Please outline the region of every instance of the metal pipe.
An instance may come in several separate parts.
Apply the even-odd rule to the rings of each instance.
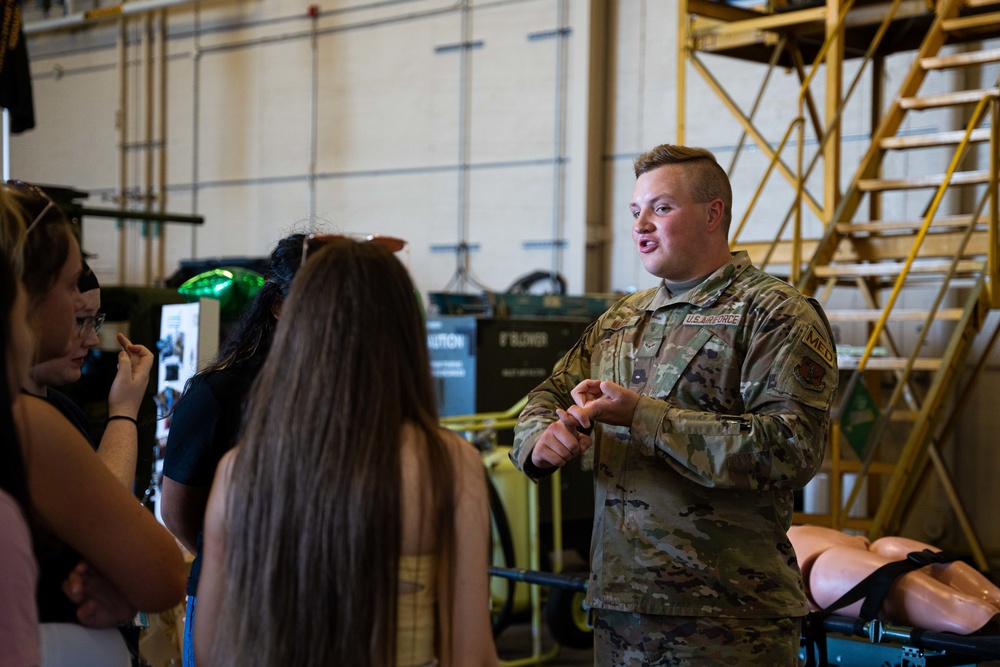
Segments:
[[[147,212],[143,211],[128,211],[128,218],[136,220],[146,221],[179,223],[196,225],[200,225],[204,224],[204,217],[200,215],[190,215],[171,213],[160,213],[151,211]],[[88,207],[82,207],[78,210],[82,216],[113,217],[121,217],[121,211],[113,209],[109,209]]]
[[[144,127],[145,145],[142,149],[143,153],[143,209],[147,212],[152,212],[154,167],[152,146],[153,142],[154,111],[153,50],[153,14],[146,14],[145,21],[143,56],[144,64],[143,70],[145,79],[144,94],[144,106],[145,110]],[[144,241],[143,285],[148,286],[152,283],[152,226],[146,221],[142,226]]]
[[[677,16],[678,33],[676,61],[677,65],[676,74],[676,108],[677,119],[676,130],[676,142],[681,145],[685,144],[686,124],[686,68],[689,51],[688,46],[688,37],[690,30],[687,0],[678,0],[677,5],[678,18]]]
[[[197,0],[194,9],[194,20],[192,90],[192,114],[191,201],[191,212],[197,215],[199,203],[198,199],[199,189],[199,164],[198,166],[200,139],[200,67],[201,57],[200,34],[200,17],[201,1]],[[197,230],[192,230],[191,234],[190,257],[197,257]]]
[[[159,108],[160,112],[159,127],[158,202],[158,210],[161,215],[166,213],[167,207],[166,182],[167,174],[167,131],[168,127],[167,92],[168,88],[167,83],[167,12],[164,8],[160,13],[159,28],[159,61],[160,81]],[[166,267],[166,226],[156,223],[153,227],[157,230],[158,246],[156,285],[163,285]]]
[[[310,123],[308,182],[309,206],[309,216],[310,224],[314,224],[316,217],[316,179],[317,159],[318,111],[319,80],[318,35],[317,31],[318,23],[318,12],[312,15],[310,35],[311,57]]]
[[[557,37],[558,43],[555,76],[554,158],[553,179],[554,177],[552,221],[551,274],[553,278],[560,273],[562,254],[563,223],[565,202],[565,153],[566,133],[565,129],[566,85],[566,62],[568,58],[568,40],[566,20],[566,0],[558,2]]]
[[[119,20],[118,58],[119,78],[119,106],[117,119],[119,132],[119,183],[118,202],[119,208],[122,212],[126,212],[127,166],[128,121],[127,106],[127,23],[125,17],[121,16]],[[118,220],[118,284],[123,285],[126,279],[126,247],[127,235],[124,215]]]
[[[468,45],[471,39],[471,21],[469,0],[462,0],[461,9],[461,47],[459,70],[459,133],[458,158],[459,172],[457,202],[457,218],[456,283],[457,291],[462,291],[469,271],[468,248],[468,196],[470,187],[468,166],[469,162],[469,137],[471,70],[470,57]]]
[[[114,6],[94,9],[89,11],[66,15],[61,17],[34,22],[24,25],[24,35],[30,35],[55,31],[60,31],[99,21],[117,19],[127,16],[152,12],[170,7],[190,4],[195,0],[135,0]]]

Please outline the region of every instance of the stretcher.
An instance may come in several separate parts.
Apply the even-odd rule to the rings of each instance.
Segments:
[[[986,661],[1000,660],[1000,636],[969,636],[943,632],[934,632],[883,623],[877,620],[867,621],[843,616],[831,615],[821,619],[826,647],[826,661],[821,663],[819,656],[813,656],[817,663],[847,667],[934,667],[978,665]],[[545,587],[580,592],[586,591],[588,581],[583,577],[512,568],[490,567],[490,575]],[[807,648],[803,648],[799,658],[805,661]]]
[[[825,642],[826,662],[820,661],[818,654],[813,656],[818,665],[828,664],[840,667],[936,667],[980,664],[987,661],[1000,660],[1000,636],[969,636],[943,632],[934,632],[883,623],[877,620],[867,621],[855,618],[832,615],[821,620],[826,635]],[[805,661],[809,649],[804,647],[800,657]]]

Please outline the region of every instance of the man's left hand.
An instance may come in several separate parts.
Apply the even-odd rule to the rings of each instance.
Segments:
[[[640,397],[636,392],[609,381],[584,380],[570,392],[576,404],[567,410],[581,425],[588,426],[594,421],[617,426],[631,426],[634,412]]]

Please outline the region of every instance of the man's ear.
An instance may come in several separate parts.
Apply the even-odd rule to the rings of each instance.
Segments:
[[[708,216],[708,231],[713,232],[722,227],[725,207],[724,203],[720,198],[716,198],[707,203]]]

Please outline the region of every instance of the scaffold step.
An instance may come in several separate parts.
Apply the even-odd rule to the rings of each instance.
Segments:
[[[955,32],[984,30],[987,29],[1000,27],[1000,12],[994,12],[990,13],[984,13],[965,16],[944,20],[941,24],[943,30],[950,33]]]
[[[967,104],[974,104],[980,101],[985,96],[998,93],[998,87],[993,88],[966,90],[932,95],[921,97],[904,97],[899,100],[900,108],[908,110],[920,110]]]
[[[873,356],[868,358],[864,370],[905,370],[910,367],[910,359],[905,357],[877,357]],[[943,359],[937,358],[919,358],[912,361],[912,370],[923,371],[936,371],[941,367]],[[838,370],[855,370],[859,367],[860,357],[849,357],[838,355]]]
[[[893,190],[903,190],[935,188],[941,185],[945,178],[945,174],[934,174],[920,177],[901,179],[865,179],[858,181],[858,189],[865,192]],[[974,185],[989,182],[989,173],[986,169],[981,171],[959,172],[954,173],[950,181],[950,186],[965,185]]]
[[[831,322],[843,322],[847,321],[860,322],[873,322],[878,320],[882,315],[884,311],[879,309],[826,309],[825,313]],[[889,321],[926,321],[929,311],[925,309],[907,309],[895,308],[889,312]],[[935,314],[934,320],[959,320],[964,311],[959,308],[945,308],[938,310]]]
[[[818,277],[894,277],[900,274],[905,264],[904,262],[881,262],[862,264],[834,264],[816,267],[815,272]],[[948,260],[917,262],[911,266],[910,274],[943,274],[947,272],[952,262]],[[957,263],[956,271],[960,274],[969,274],[981,271],[984,266],[984,262],[975,260],[964,260]]]
[[[961,130],[915,135],[895,136],[885,138],[880,141],[880,148],[887,150],[901,150],[919,148],[955,145],[959,144],[965,136],[965,131]],[[970,142],[981,142],[990,140],[990,130],[986,128],[977,128],[971,133]]]
[[[989,50],[974,51],[955,53],[942,56],[927,57],[920,60],[921,67],[925,70],[936,70],[997,62],[1000,61],[1000,49],[987,49]]]
[[[912,221],[874,221],[863,223],[836,223],[837,232],[842,235],[853,236],[861,234],[869,235],[886,234],[901,234],[907,232],[915,233],[924,225],[924,220],[914,220]],[[944,216],[933,220],[930,230],[945,230],[964,229],[970,224],[972,216],[966,215]],[[980,216],[979,225],[988,225],[988,219],[984,216]]]

